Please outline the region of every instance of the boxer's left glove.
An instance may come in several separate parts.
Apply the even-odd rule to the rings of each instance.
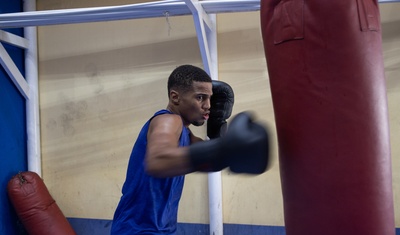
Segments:
[[[233,118],[225,135],[220,138],[212,139],[208,141],[197,142],[189,146],[189,157],[194,170],[199,171],[208,172],[219,171],[227,167],[229,167],[232,172],[239,173],[260,174],[266,171],[269,163],[269,138],[267,130],[262,124],[254,121],[253,115],[247,112],[243,112],[238,114]]]
[[[212,88],[213,94],[210,101],[210,105],[211,105],[209,118],[207,122],[207,135],[210,139],[214,139],[223,136],[226,131],[227,127],[227,120],[231,115],[233,107],[234,101],[234,94],[233,90],[230,85],[226,83],[221,81],[213,80],[212,83]]]

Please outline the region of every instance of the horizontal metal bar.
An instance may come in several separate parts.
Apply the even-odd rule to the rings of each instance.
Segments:
[[[188,15],[192,14],[185,2],[180,0],[168,0],[164,1],[152,2],[119,6],[72,9],[38,11],[14,13],[0,14],[0,28],[12,28],[49,25],[81,23],[120,20],[159,17],[165,17],[166,12],[170,16]],[[208,0],[206,1],[199,1],[207,14],[225,13],[232,12],[237,12],[258,11],[260,8],[260,0]],[[389,3],[400,2],[400,0],[379,0],[378,3]]]

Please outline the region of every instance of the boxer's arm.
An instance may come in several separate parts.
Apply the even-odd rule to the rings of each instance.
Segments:
[[[187,147],[179,147],[178,142],[182,127],[181,117],[174,115],[161,115],[154,118],[150,125],[148,133],[148,139],[147,154],[145,158],[146,171],[151,175],[157,177],[170,177],[187,174],[196,171],[219,171],[227,167],[232,171],[238,173],[243,173],[260,174],[267,170],[269,159],[269,153],[268,134],[266,129],[258,123],[253,121],[252,115],[248,113],[240,113],[234,117],[227,132],[223,137],[195,143]]]
[[[178,147],[179,139],[183,127],[181,117],[173,114],[165,114],[154,117],[150,124],[147,136],[148,143],[147,144],[147,153],[145,157],[145,168],[148,174],[157,177],[171,177],[179,175],[183,175],[194,171],[190,163],[188,156],[188,147]]]

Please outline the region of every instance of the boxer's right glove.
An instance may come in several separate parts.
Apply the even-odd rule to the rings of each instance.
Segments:
[[[233,107],[234,101],[234,94],[233,90],[230,85],[226,83],[221,81],[213,80],[212,83],[212,87],[213,95],[211,96],[210,105],[211,105],[209,118],[207,122],[207,136],[211,139],[219,138],[225,134],[227,127],[227,120],[231,115]]]
[[[266,128],[261,124],[254,122],[252,115],[247,112],[242,112],[235,116],[232,120],[226,133],[223,137],[206,141],[195,143],[189,147],[189,155],[193,168],[197,171],[203,171],[208,172],[219,171],[227,167],[229,167],[232,172],[239,173],[261,174],[267,170],[269,159],[269,140]]]

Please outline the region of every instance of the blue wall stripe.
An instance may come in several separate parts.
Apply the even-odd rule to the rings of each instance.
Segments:
[[[77,234],[78,235],[109,235],[110,233],[111,226],[112,222],[111,220],[91,219],[72,218],[68,218],[68,220],[73,228]]]
[[[91,219],[73,218],[68,218],[68,220],[78,235],[109,235],[111,227],[112,221],[110,220]],[[284,227],[278,226],[266,226],[250,225],[228,224],[224,224],[224,234],[228,234],[233,235],[237,234],[266,235],[264,234],[273,235],[285,235]],[[183,235],[187,234],[194,235],[209,235],[209,224],[182,223],[178,223],[177,235]]]
[[[0,235],[14,235],[25,234],[22,226],[18,219],[14,210],[9,200],[7,192],[7,185],[9,180],[20,171],[27,171],[27,163],[26,159],[27,153],[26,138],[25,103],[25,99],[20,93],[2,66],[0,66],[0,157]],[[3,43],[4,47],[22,74],[24,74],[24,50],[20,48]],[[0,14],[18,12],[22,12],[22,0],[1,0],[0,7]],[[23,28],[3,29],[16,35],[23,36]]]
[[[241,235],[247,234],[252,235],[285,235],[285,230],[283,226],[269,226],[253,225],[249,225],[229,224],[224,224],[224,234]]]
[[[78,235],[109,235],[111,227],[112,221],[110,220],[91,219],[73,218],[68,218],[71,225],[74,229]],[[246,234],[251,235],[285,235],[285,230],[283,226],[271,226],[251,225],[229,224],[224,224],[224,234],[233,235],[242,235]],[[209,235],[209,224],[182,223],[178,223],[178,228],[177,235]],[[400,228],[396,228],[396,235],[400,235]]]

